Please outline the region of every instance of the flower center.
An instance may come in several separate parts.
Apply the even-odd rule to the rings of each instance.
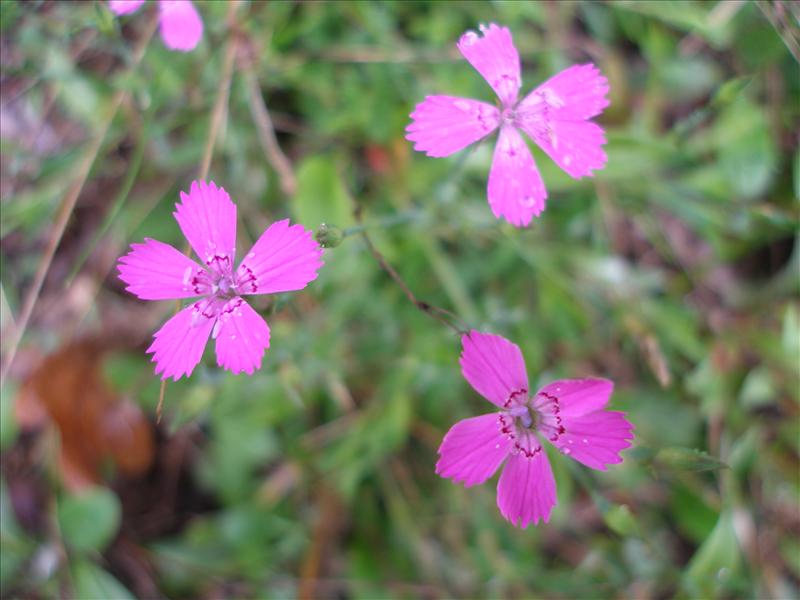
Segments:
[[[505,411],[501,413],[502,417],[503,432],[515,438],[523,438],[537,433],[542,435],[555,444],[565,432],[560,415],[560,399],[550,393],[540,392],[533,396],[529,396],[527,390],[522,389],[516,391],[510,395],[505,404]]]
[[[515,107],[507,107],[502,109],[501,116],[502,124],[515,126],[517,117]]]
[[[208,292],[212,297],[227,300],[239,295],[239,282],[236,275],[233,271],[231,257],[226,254],[212,253],[206,259],[206,272],[208,279],[209,288]]]
[[[517,428],[529,429],[535,431],[540,421],[540,415],[529,404],[529,399],[523,404],[517,405],[511,408],[507,413],[514,418],[514,422]]]
[[[229,299],[238,295],[237,283],[233,274],[228,273],[221,275],[212,289],[214,296],[225,299]]]

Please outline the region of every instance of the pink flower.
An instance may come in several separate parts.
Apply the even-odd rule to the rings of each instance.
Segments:
[[[608,160],[602,146],[606,142],[603,129],[588,119],[597,115],[607,106],[608,81],[593,64],[571,66],[546,81],[518,102],[518,93],[521,85],[519,56],[508,29],[491,24],[481,27],[481,35],[469,30],[461,36],[457,46],[462,54],[484,78],[500,98],[500,108],[476,100],[442,95],[428,96],[411,114],[412,121],[406,129],[406,138],[415,143],[414,149],[433,157],[447,156],[481,139],[500,128],[488,181],[488,198],[493,214],[518,227],[527,225],[544,210],[547,192],[529,149],[519,130],[523,131],[565,171],[574,178],[592,175],[592,170],[602,168]]]
[[[464,377],[476,391],[498,407],[502,411],[462,420],[455,424],[446,434],[440,447],[436,471],[441,476],[463,483],[467,487],[483,483],[506,461],[497,485],[497,503],[503,517],[516,526],[525,527],[542,519],[547,522],[556,503],[556,486],[547,456],[540,440],[546,439],[564,454],[593,469],[606,470],[607,465],[621,462],[620,451],[630,446],[633,427],[620,412],[604,410],[613,389],[613,382],[603,379],[558,380],[545,386],[533,395],[529,395],[525,364],[519,347],[500,336],[472,331],[462,337],[461,367]]]
[[[202,37],[203,29],[203,23],[196,9],[190,0],[158,0],[160,27],[161,36],[166,46],[170,49],[185,52],[193,50],[199,43]],[[109,8],[116,14],[120,16],[134,12],[143,4],[145,0],[109,0]]]
[[[278,293],[302,289],[315,278],[322,264],[320,247],[301,225],[289,225],[288,219],[276,222],[267,228],[234,271],[236,228],[236,207],[225,190],[210,182],[194,181],[188,194],[181,192],[181,200],[174,215],[185,237],[202,262],[202,266],[170,245],[148,238],[141,244],[132,244],[130,252],[118,260],[119,277],[127,284],[126,290],[145,300],[201,298],[174,315],[154,336],[154,341],[148,349],[162,378],[189,376],[200,361],[209,336],[214,339],[218,365],[237,374],[243,371],[251,375],[260,366],[264,350],[269,347],[270,331],[266,321],[241,297],[245,295]]]

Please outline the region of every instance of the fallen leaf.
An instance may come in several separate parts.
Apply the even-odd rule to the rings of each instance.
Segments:
[[[22,427],[32,429],[52,425],[57,429],[60,440],[59,464],[65,486],[74,491],[102,482],[102,468],[111,460],[121,474],[136,476],[147,470],[152,462],[154,453],[154,429],[137,405],[118,396],[105,381],[101,369],[103,359],[108,351],[107,347],[95,339],[84,339],[68,345],[47,357],[22,385],[15,403],[16,413]]]

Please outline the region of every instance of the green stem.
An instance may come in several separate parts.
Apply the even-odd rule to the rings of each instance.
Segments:
[[[399,213],[383,218],[370,223],[363,223],[346,228],[341,232],[344,238],[361,233],[367,230],[382,229],[387,229],[399,225],[414,222],[422,221],[425,216],[423,212],[417,209]]]

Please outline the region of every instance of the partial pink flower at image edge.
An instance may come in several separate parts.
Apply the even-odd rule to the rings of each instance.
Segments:
[[[203,31],[203,22],[194,4],[189,0],[158,0],[159,22],[161,37],[167,47],[173,50],[184,52],[194,50],[202,39]],[[139,9],[145,0],[109,0],[109,9],[119,16],[130,14]]]

